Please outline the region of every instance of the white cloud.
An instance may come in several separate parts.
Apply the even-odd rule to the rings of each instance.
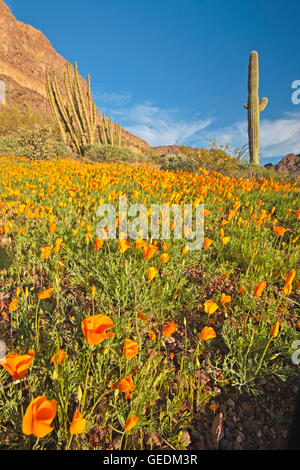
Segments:
[[[182,118],[178,110],[174,109],[165,110],[160,108],[149,102],[141,104],[135,104],[131,103],[131,97],[130,93],[102,93],[98,92],[94,94],[94,99],[100,111],[111,114],[114,121],[120,122],[126,130],[148,142],[151,146],[172,145],[177,141],[182,145],[192,140],[195,141],[199,140],[199,132],[209,126],[211,122],[210,118],[202,119],[196,117],[190,120]]]
[[[248,143],[248,127],[247,120],[237,121],[226,127],[212,129],[211,124],[216,120],[210,117],[200,117],[196,115],[187,119],[179,109],[163,109],[150,102],[139,104],[132,103],[132,95],[128,92],[120,92],[108,93],[101,90],[93,94],[95,101],[100,111],[112,116],[113,120],[121,123],[123,127],[133,134],[147,141],[151,146],[172,145],[177,141],[182,145],[188,145],[196,147],[208,147],[207,139],[216,139],[217,144],[222,145],[229,144],[232,149],[242,147]],[[300,153],[300,112],[285,113],[283,118],[277,119],[260,119],[260,155],[269,160],[274,157],[283,156],[289,153]]]
[[[290,153],[300,153],[300,112],[293,113],[285,113],[285,117],[280,119],[261,119],[260,124],[260,152],[263,158],[270,158],[280,156],[284,156]],[[243,121],[238,121],[229,126],[206,133],[206,137],[215,138],[219,144],[229,144],[233,148],[241,147],[248,142],[248,126],[247,119]]]

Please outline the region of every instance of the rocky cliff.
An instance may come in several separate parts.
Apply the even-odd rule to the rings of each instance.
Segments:
[[[49,41],[42,32],[31,26],[18,21],[13,15],[8,7],[3,0],[0,0],[0,80],[4,81],[6,90],[6,104],[17,103],[23,105],[30,105],[32,109],[50,113],[50,108],[48,103],[45,85],[45,77],[46,69],[54,70],[56,74],[60,88],[64,97],[64,82],[63,75],[67,68],[67,60],[56,52]],[[123,129],[122,134],[123,140],[127,140],[129,145],[139,148],[151,148],[146,142]],[[87,84],[84,78],[80,77],[81,84],[84,94],[87,90]]]

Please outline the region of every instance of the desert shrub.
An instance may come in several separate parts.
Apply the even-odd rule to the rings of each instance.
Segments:
[[[62,142],[54,140],[52,136],[52,129],[46,125],[34,125],[32,128],[26,127],[19,130],[19,136],[18,141],[22,156],[23,156],[31,160],[44,160],[56,157],[61,157],[68,156],[68,147]]]
[[[18,138],[14,137],[0,137],[0,156],[7,156],[9,155],[22,156],[23,150],[22,145],[21,147]]]
[[[162,155],[159,160],[161,164],[161,169],[165,170],[174,171],[187,171],[192,172],[197,170],[200,166],[198,161],[194,158],[188,156],[182,155],[178,155],[171,154],[167,155]]]
[[[36,125],[45,125],[51,128],[52,135],[54,139],[59,139],[60,135],[58,127],[52,117],[45,113],[32,110],[29,106],[25,107],[17,104],[13,104],[5,107],[0,107],[0,137],[8,137],[6,136],[18,137],[19,132],[22,128],[26,127],[30,128]]]
[[[93,145],[86,145],[83,150],[84,150],[84,157],[94,162],[118,162],[122,161],[128,163],[134,163],[142,160],[142,157],[131,150],[125,147],[120,147],[112,145],[103,145],[95,144]]]

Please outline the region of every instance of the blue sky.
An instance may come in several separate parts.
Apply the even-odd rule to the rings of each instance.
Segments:
[[[18,20],[32,25],[45,34],[57,52],[71,62],[77,61],[80,74],[85,77],[90,72],[94,99],[100,111],[109,114],[125,128],[154,146],[174,144],[177,140],[180,144],[208,148],[208,139],[216,138],[218,144],[229,144],[234,149],[247,143],[247,113],[243,106],[247,101],[247,80],[249,55],[252,50],[258,50],[260,71],[260,97],[267,96],[270,102],[261,114],[261,163],[276,162],[281,157],[291,152],[300,153],[300,104],[292,104],[292,83],[300,78],[300,36],[299,32],[300,2],[295,0],[86,0],[5,0]]]

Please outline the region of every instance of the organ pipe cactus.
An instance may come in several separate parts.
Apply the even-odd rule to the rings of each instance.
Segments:
[[[75,62],[74,67],[74,78],[71,77],[70,68],[68,63],[67,71],[64,75],[65,91],[66,100],[63,100],[55,73],[46,72],[46,87],[48,99],[52,113],[59,127],[63,141],[70,144],[73,149],[79,154],[84,154],[84,145],[97,143],[113,145],[117,141],[117,145],[121,146],[121,126],[112,122],[112,118],[107,122],[103,112],[102,120],[97,121],[97,111],[95,103],[93,102],[90,83],[90,76],[88,75],[87,97],[84,97],[80,84],[77,66]]]
[[[258,96],[259,78],[258,55],[257,51],[252,51],[250,55],[248,70],[248,103],[244,105],[248,112],[248,134],[249,146],[250,162],[259,166],[259,118],[260,112],[264,110],[268,102],[268,98],[263,97],[260,102]]]

